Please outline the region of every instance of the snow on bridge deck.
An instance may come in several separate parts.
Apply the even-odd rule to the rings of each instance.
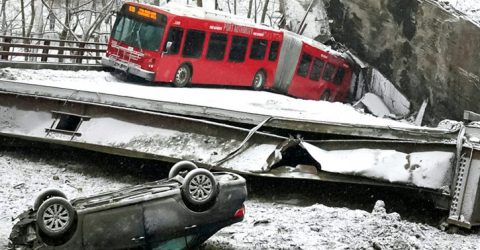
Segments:
[[[29,70],[8,68],[0,71],[0,79],[8,79],[31,84],[56,87],[122,96],[126,96],[159,101],[172,102],[209,107],[276,117],[332,123],[373,126],[387,128],[412,129],[420,129],[435,132],[450,132],[445,130],[436,128],[419,127],[409,123],[380,118],[367,114],[362,113],[347,104],[308,100],[303,100],[264,91],[239,90],[235,89],[192,88],[182,88],[162,87],[167,85],[149,86],[122,82],[107,72],[46,70]]]

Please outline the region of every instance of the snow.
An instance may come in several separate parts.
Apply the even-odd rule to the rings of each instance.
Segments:
[[[436,0],[442,4],[443,3],[447,3],[456,10],[464,14],[470,19],[480,25],[480,1],[476,0]],[[443,4],[443,6],[447,8],[451,8],[447,5]]]
[[[431,226],[409,222],[401,219],[399,213],[387,213],[381,201],[377,202],[372,212],[344,208],[330,207],[319,204],[303,207],[279,203],[275,204],[253,200],[246,203],[246,217],[243,223],[235,224],[220,231],[207,242],[205,249],[478,249],[479,236],[472,236],[449,235]]]
[[[202,245],[200,249],[380,249],[478,249],[480,235],[476,234],[465,235],[455,234],[448,234],[432,226],[405,220],[397,213],[387,213],[383,202],[378,201],[372,212],[335,206],[328,206],[320,204],[306,205],[296,205],[294,199],[271,202],[271,196],[252,198],[246,202],[246,216],[243,222],[224,228]],[[103,191],[114,190],[129,185],[142,183],[146,181],[142,175],[134,177],[119,170],[118,162],[104,159],[97,155],[89,159],[80,155],[68,153],[50,153],[40,150],[31,153],[31,146],[27,148],[1,148],[0,153],[0,173],[2,177],[0,181],[0,248],[6,248],[8,236],[13,225],[11,219],[30,206],[38,193],[48,187],[58,188],[65,192],[69,199],[90,195]],[[131,168],[139,169],[138,165]]]
[[[320,164],[323,171],[343,174],[363,176],[386,181],[393,183],[400,183],[433,189],[440,189],[445,186],[449,186],[451,182],[452,170],[454,163],[455,154],[451,152],[432,151],[430,152],[415,152],[409,154],[393,150],[360,148],[352,150],[338,150],[326,151],[305,142],[302,144],[315,160]]]
[[[163,86],[148,86],[122,82],[118,80],[109,73],[105,72],[49,70],[31,70],[7,68],[8,69],[0,69],[0,79],[10,79],[31,84],[42,85],[78,90],[141,98],[169,102],[181,102],[187,104],[224,109],[276,117],[337,123],[366,125],[395,128],[421,128],[412,124],[386,119],[379,118],[368,114],[361,113],[348,104],[298,99],[286,96],[263,91],[258,92],[249,90],[219,89],[193,87],[187,88],[174,88]],[[432,128],[421,127],[425,129],[436,130]]]

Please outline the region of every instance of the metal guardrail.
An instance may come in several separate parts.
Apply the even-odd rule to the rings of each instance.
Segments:
[[[105,53],[107,44],[103,43],[65,40],[38,38],[28,38],[17,36],[4,36],[0,35],[0,65],[7,67],[29,68],[42,69],[46,68],[91,69],[98,69],[102,68],[100,61],[103,54]]]

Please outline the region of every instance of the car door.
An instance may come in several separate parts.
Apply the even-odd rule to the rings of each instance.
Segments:
[[[142,249],[145,243],[145,237],[143,211],[141,204],[135,204],[133,205],[123,206],[90,213],[84,216],[83,225],[83,244],[85,249]]]

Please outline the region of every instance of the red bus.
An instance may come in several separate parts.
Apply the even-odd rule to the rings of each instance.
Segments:
[[[265,89],[305,99],[343,101],[347,97],[352,76],[352,70],[347,60],[339,53],[332,50],[320,43],[285,30],[273,29],[226,13],[170,3],[162,7],[133,3],[125,3],[119,12],[109,40],[106,56],[102,58],[102,64],[140,77],[152,82],[171,83],[177,87],[183,87],[189,84],[202,84],[251,87],[255,90]]]

